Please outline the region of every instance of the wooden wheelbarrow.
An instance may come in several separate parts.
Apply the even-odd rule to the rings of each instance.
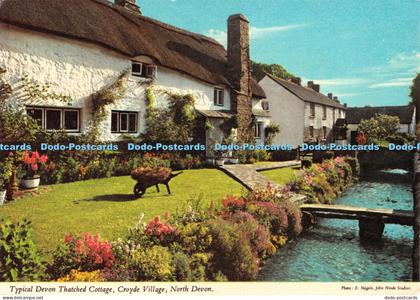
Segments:
[[[171,169],[163,167],[159,168],[140,167],[136,169],[131,173],[132,178],[137,181],[134,187],[133,191],[136,196],[141,197],[145,194],[147,188],[152,186],[156,186],[157,192],[161,192],[160,191],[158,184],[163,184],[166,186],[168,194],[171,194],[169,183],[170,180],[183,172],[172,173]]]

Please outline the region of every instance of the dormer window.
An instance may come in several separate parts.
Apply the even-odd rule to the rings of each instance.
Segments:
[[[156,66],[152,65],[147,65],[146,68],[146,77],[151,78],[156,78],[157,68]]]
[[[214,91],[214,105],[219,106],[223,106],[224,104],[224,90],[219,88],[215,88]]]
[[[136,62],[132,62],[132,74],[133,76],[137,76],[141,77],[142,75],[143,66],[142,63]]]
[[[262,109],[266,111],[269,111],[269,102],[267,101],[262,101],[261,104]]]
[[[132,73],[130,73],[134,76],[148,78],[156,78],[157,71],[157,67],[154,65],[147,64],[134,61],[132,61]]]

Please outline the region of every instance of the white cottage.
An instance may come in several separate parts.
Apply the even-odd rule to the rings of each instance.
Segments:
[[[250,75],[249,60],[249,43],[248,20],[242,15],[230,16],[228,22],[228,49],[209,37],[183,30],[142,15],[134,0],[115,0],[115,3],[99,0],[2,0],[0,4],[0,67],[6,69],[6,81],[16,86],[21,78],[25,76],[42,84],[49,83],[52,92],[69,96],[71,100],[67,105],[55,100],[25,103],[27,112],[47,130],[64,130],[72,134],[78,134],[86,131],[92,116],[92,108],[87,99],[95,92],[115,82],[122,73],[129,72],[126,81],[126,93],[116,102],[107,106],[106,118],[100,125],[100,140],[113,141],[121,139],[122,134],[138,135],[145,130],[145,90],[152,79],[155,89],[194,95],[196,100],[195,110],[215,124],[219,124],[223,119],[236,115],[241,126],[238,130],[238,136],[247,139],[252,125],[252,104],[265,97],[264,91]],[[210,138],[220,140],[222,135],[217,125],[214,130],[207,133],[207,143]],[[157,105],[165,105],[165,96],[157,94]]]
[[[399,133],[405,133],[411,136],[415,136],[416,132],[416,109],[414,105],[406,105],[404,106],[393,106],[371,107],[349,107],[347,111],[346,117],[347,129],[347,139],[349,143],[353,144],[357,144],[356,139],[358,133],[357,129],[359,125],[362,120],[367,120],[372,118],[376,115],[384,115],[395,116],[399,118],[400,124]]]
[[[309,81],[307,87],[302,86],[299,78],[295,78],[293,82],[277,78],[268,74],[259,82],[266,94],[267,99],[262,101],[269,112],[272,122],[280,125],[281,131],[274,139],[274,143],[283,144],[290,144],[295,147],[305,142],[331,142],[337,139],[334,130],[337,120],[345,118],[346,107],[340,104],[337,98],[330,94],[327,96],[320,93],[320,86]]]

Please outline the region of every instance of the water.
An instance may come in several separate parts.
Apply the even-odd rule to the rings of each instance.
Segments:
[[[358,220],[347,220],[321,219],[318,225],[302,235],[297,241],[291,242],[279,250],[277,254],[270,259],[260,272],[259,280],[266,281],[314,281],[323,282],[346,281],[411,281],[412,265],[411,259],[413,242],[413,231],[411,227],[391,224],[386,224],[382,241],[376,245],[361,243],[358,236]],[[407,210],[412,210],[412,193],[410,183],[410,175],[402,170],[392,170],[368,174],[366,178],[348,189],[335,203],[374,208],[389,208]]]

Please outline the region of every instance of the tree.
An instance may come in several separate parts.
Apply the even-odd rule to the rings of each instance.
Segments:
[[[399,117],[386,115],[377,114],[373,118],[369,119],[365,119],[361,121],[358,127],[358,132],[363,132],[366,137],[368,143],[373,143],[380,144],[384,141],[388,141],[398,135],[398,131],[400,127],[400,121]]]
[[[420,120],[420,73],[417,73],[416,77],[413,79],[412,84],[410,90],[410,96],[412,99],[412,104],[416,106],[416,122],[419,122]]]
[[[268,73],[273,76],[279,78],[286,79],[286,80],[294,78],[295,76],[287,71],[284,67],[278,64],[268,64],[260,63],[253,61],[251,61],[251,73],[254,78],[258,81],[260,81],[265,75],[265,73]]]

